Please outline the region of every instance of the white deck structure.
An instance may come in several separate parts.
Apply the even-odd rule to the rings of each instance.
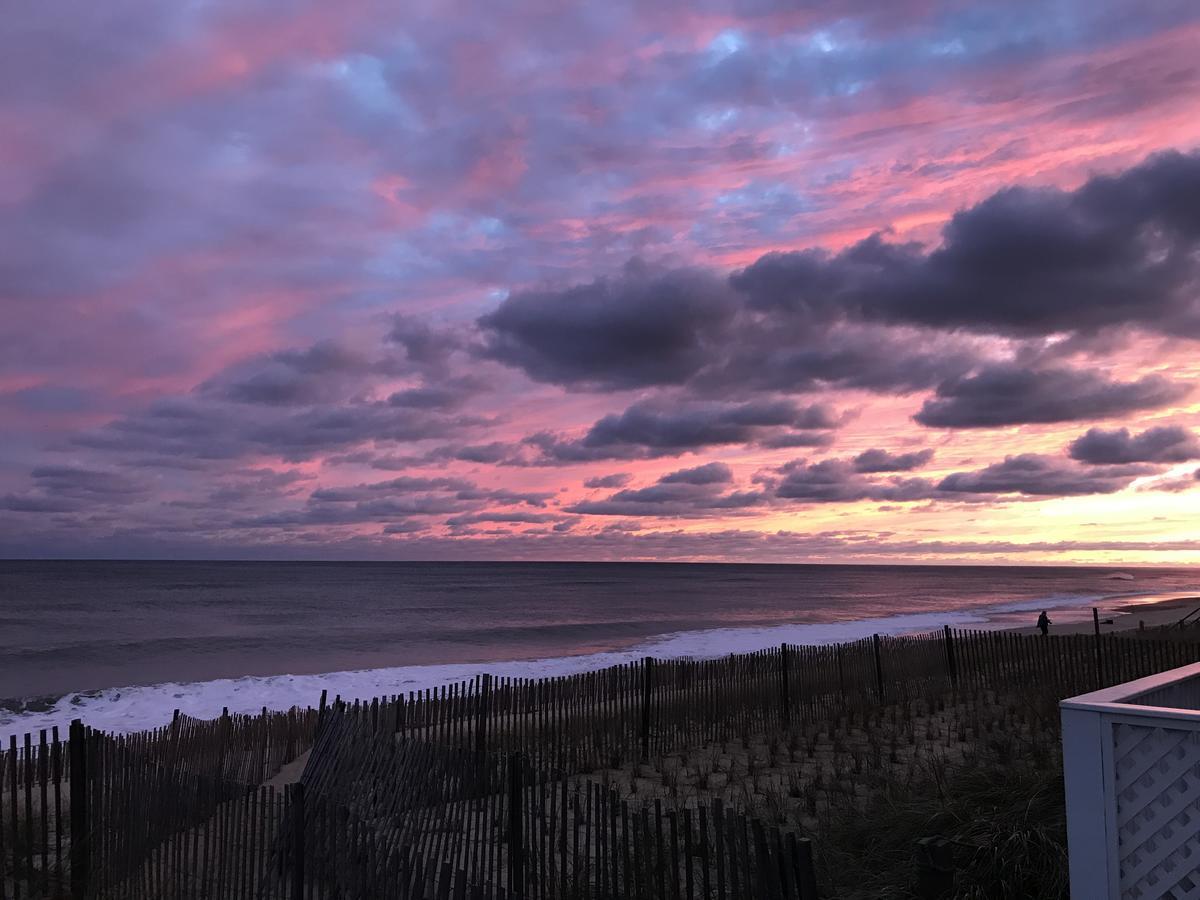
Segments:
[[[1062,701],[1061,708],[1072,900],[1200,900],[1200,663],[1190,665]]]

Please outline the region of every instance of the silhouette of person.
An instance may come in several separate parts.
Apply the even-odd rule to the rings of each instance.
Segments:
[[[1048,616],[1046,611],[1042,611],[1038,618],[1036,626],[1044,637],[1048,634],[1048,627],[1052,623]]]

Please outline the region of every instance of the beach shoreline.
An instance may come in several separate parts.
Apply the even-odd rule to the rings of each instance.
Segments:
[[[1137,630],[1143,627],[1150,629],[1174,625],[1194,610],[1200,609],[1200,595],[1188,595],[1157,596],[1141,599],[1126,597],[1111,597],[1093,605],[1099,612],[1101,633],[1119,633]],[[1095,626],[1091,619],[1056,623],[1052,621],[1048,634],[1059,635],[1093,633]],[[1021,634],[1037,634],[1036,624],[1001,629]],[[1036,620],[1037,612],[1031,612],[1031,619]]]
[[[941,630],[943,626],[966,631],[1009,631],[1021,634],[1036,634],[1035,622],[1040,611],[1036,602],[1022,601],[1014,607],[971,608],[829,622],[699,630],[662,635],[629,648],[555,657],[342,670],[321,673],[266,676],[235,676],[196,682],[160,682],[46,696],[16,710],[0,707],[0,736],[55,727],[65,729],[75,717],[106,731],[129,733],[159,727],[170,720],[174,708],[195,718],[212,719],[224,709],[249,715],[265,706],[275,710],[315,705],[322,691],[348,699],[407,693],[468,681],[485,673],[498,677],[531,678],[567,676],[637,661],[648,655],[663,659],[682,657],[717,658],[726,654],[753,652],[781,644],[818,645],[860,640],[874,633],[885,635],[922,634]],[[1090,609],[1099,609],[1102,634],[1170,626],[1200,606],[1200,593],[1185,590],[1096,595],[1070,599],[1062,596],[1046,599],[1051,635],[1091,634],[1094,627]]]

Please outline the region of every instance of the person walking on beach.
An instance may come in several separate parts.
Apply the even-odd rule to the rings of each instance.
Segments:
[[[1043,636],[1048,636],[1048,628],[1051,622],[1046,611],[1043,610],[1038,618],[1036,626]]]

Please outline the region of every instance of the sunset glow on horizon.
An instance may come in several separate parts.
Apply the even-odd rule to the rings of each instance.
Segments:
[[[53,2],[12,9],[0,52],[0,557],[655,560],[1200,565],[1200,184],[1200,8],[1191,3],[972,3],[686,4],[246,3],[156,4],[128,0],[65,10]]]

